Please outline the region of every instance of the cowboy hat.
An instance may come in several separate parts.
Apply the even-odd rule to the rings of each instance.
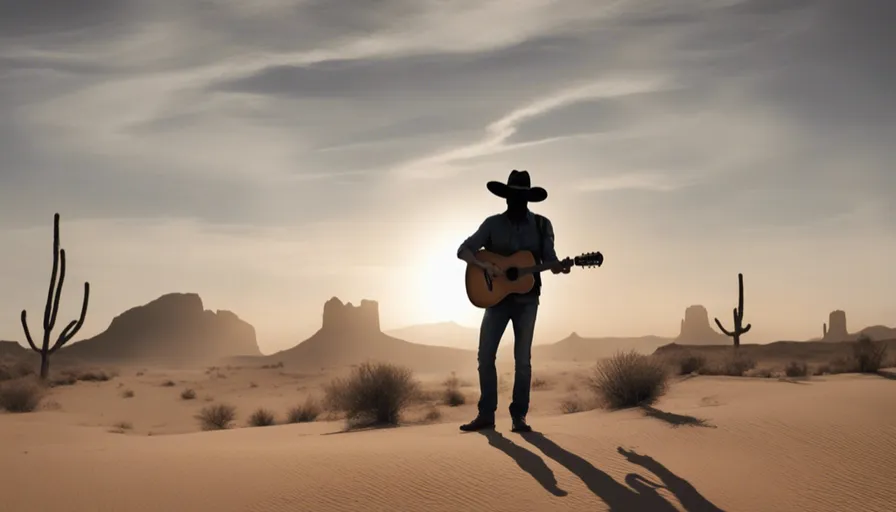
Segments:
[[[511,197],[521,197],[529,202],[539,202],[544,201],[547,197],[547,192],[544,188],[531,186],[531,180],[528,171],[512,170],[507,180],[507,184],[497,181],[491,181],[487,183],[487,189],[498,197],[506,198]]]

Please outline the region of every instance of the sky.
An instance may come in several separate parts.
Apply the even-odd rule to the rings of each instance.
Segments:
[[[896,170],[896,63],[891,54],[896,45],[896,3],[871,0],[371,0],[362,3],[345,0],[37,0],[0,3],[0,339],[22,340],[18,317],[23,307],[40,322],[51,268],[53,213],[62,214],[62,241],[70,263],[58,324],[77,317],[83,280],[92,284],[89,314],[79,338],[102,332],[116,314],[170,292],[197,292],[209,309],[230,309],[255,326],[262,352],[293,346],[318,329],[325,299],[378,300],[384,329],[449,320],[476,327],[482,312],[466,302],[456,246],[487,217],[505,206],[484,188],[488,180],[505,180],[510,169],[526,169],[550,197],[532,208],[552,220],[561,257],[601,250],[604,266],[546,278],[535,342],[552,342],[574,331],[586,336],[676,335],[687,305],[702,304],[728,327],[737,298],[737,272],[745,274],[745,320],[754,324],[744,343],[819,337],[830,310],[845,309],[851,331],[873,324],[896,325]]]

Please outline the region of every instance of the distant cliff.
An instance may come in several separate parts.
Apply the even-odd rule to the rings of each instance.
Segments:
[[[692,305],[686,309],[684,318],[681,323],[679,336],[675,339],[675,343],[681,345],[720,345],[731,344],[725,335],[714,330],[711,326],[709,320],[708,313],[705,307],[701,305]]]
[[[61,350],[60,354],[81,359],[126,361],[161,360],[181,363],[203,361],[232,356],[261,356],[254,327],[229,311],[206,311],[199,295],[191,293],[174,293],[165,295],[145,305],[132,308],[113,319],[109,327],[99,335],[73,344]]]
[[[367,361],[381,361],[408,367],[416,371],[427,372],[466,371],[476,368],[476,357],[475,352],[465,350],[416,344],[387,335],[380,331],[379,308],[377,301],[362,300],[357,307],[333,297],[324,304],[321,328],[311,337],[295,346],[267,357],[269,361],[283,362],[291,368],[315,369],[343,367]]]

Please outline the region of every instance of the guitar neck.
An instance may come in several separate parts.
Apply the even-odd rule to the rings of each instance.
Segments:
[[[542,263],[534,266],[520,268],[519,271],[520,275],[537,274],[549,269],[557,263]],[[560,260],[562,262],[566,260]]]

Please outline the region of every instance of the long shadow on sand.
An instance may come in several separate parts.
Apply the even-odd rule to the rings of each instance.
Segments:
[[[640,465],[652,472],[662,481],[662,485],[654,483],[636,474],[628,474],[625,479],[627,485],[621,484],[608,474],[598,469],[585,459],[562,448],[539,432],[521,434],[523,438],[543,453],[577,476],[589,489],[593,494],[605,502],[611,511],[672,512],[678,510],[655,490],[662,487],[673,493],[688,512],[724,512],[704,497],[687,481],[677,476],[652,458],[619,448],[618,452],[631,462]]]
[[[664,411],[655,408],[651,406],[642,406],[642,409],[646,416],[664,421],[674,427],[685,426],[692,426],[712,428],[717,428],[706,420],[687,415],[682,415]]]
[[[556,496],[565,497],[568,493],[558,487],[558,483],[553,472],[539,456],[506,438],[500,433],[494,430],[484,430],[477,432],[486,437],[490,446],[494,447],[503,452],[513,459],[522,470],[530,474],[547,491]]]

